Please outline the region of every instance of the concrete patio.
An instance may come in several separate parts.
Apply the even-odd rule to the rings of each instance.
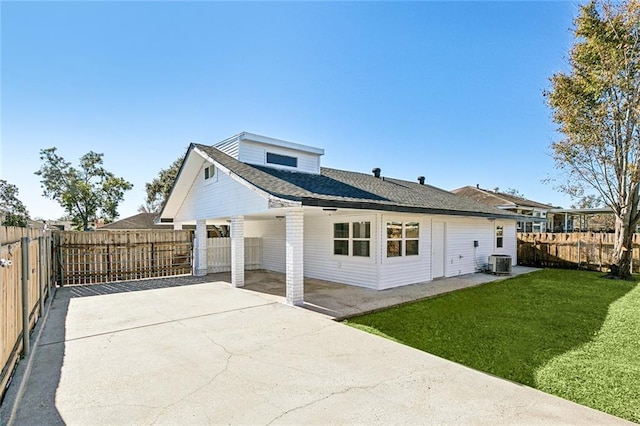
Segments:
[[[335,319],[340,319],[397,305],[483,284],[489,282],[506,279],[515,276],[532,272],[538,269],[521,266],[514,266],[510,276],[500,276],[482,273],[477,273],[442,279],[379,291],[309,278],[305,278],[304,283],[305,302],[303,307]],[[281,303],[285,303],[285,275],[273,272],[259,270],[259,271],[245,271],[245,285],[243,289],[260,293]],[[210,274],[209,278],[218,281],[230,281],[229,274]]]

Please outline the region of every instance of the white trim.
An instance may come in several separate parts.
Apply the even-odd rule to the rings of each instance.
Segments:
[[[389,215],[385,215],[380,225],[381,229],[382,237],[381,245],[382,249],[382,262],[414,262],[420,259],[424,259],[424,255],[423,250],[420,249],[420,245],[424,237],[423,232],[425,231],[423,225],[423,220],[425,216],[421,215],[417,217]],[[401,227],[402,237],[399,239],[388,239],[387,234],[387,222],[397,222],[401,223]],[[389,257],[387,254],[387,241],[402,241],[402,247],[400,256],[393,256]],[[405,238],[405,227],[406,223],[418,223],[418,230],[419,234],[418,238]],[[413,240],[418,241],[418,255],[406,255],[406,240]]]
[[[361,216],[346,215],[344,216],[335,216],[329,221],[329,227],[328,231],[330,244],[328,248],[328,254],[335,262],[352,263],[357,263],[376,264],[375,253],[376,255],[376,240],[374,237],[377,224],[369,216],[365,219]],[[352,225],[359,222],[369,222],[370,226],[370,236],[368,239],[362,238],[353,239]],[[353,256],[353,240],[358,241],[369,241],[369,256]],[[349,230],[349,238],[334,238],[334,225],[337,223],[347,223]],[[349,255],[338,255],[334,253],[334,240],[343,240],[348,241]]]
[[[324,155],[324,149],[314,147],[291,142],[259,135],[246,132],[243,132],[238,135],[227,140],[223,141],[224,142],[234,139],[236,137],[240,140],[247,140],[265,144],[270,145],[282,147],[314,154],[319,155]]]

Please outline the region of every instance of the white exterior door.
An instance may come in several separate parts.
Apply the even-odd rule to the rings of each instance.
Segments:
[[[445,259],[445,234],[446,230],[444,222],[433,221],[432,228],[432,279],[444,277],[445,273],[445,269],[444,265]]]

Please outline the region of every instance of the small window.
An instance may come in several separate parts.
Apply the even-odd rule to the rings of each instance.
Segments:
[[[294,157],[267,152],[266,157],[266,162],[271,164],[275,164],[292,167],[297,167],[297,159],[298,158]]]
[[[353,236],[353,256],[368,257],[370,256],[370,222],[352,222]]]
[[[419,222],[406,222],[405,225],[405,256],[419,255]]]
[[[402,256],[402,222],[387,222],[387,257],[397,257]]]
[[[350,254],[355,257],[371,257],[371,227],[370,222],[355,222],[333,223],[333,251],[334,255],[350,256]]]
[[[419,254],[419,222],[387,222],[387,257],[415,256]]]
[[[349,256],[349,223],[335,223],[334,226],[333,236],[334,238],[334,255],[342,255]]]
[[[214,165],[210,165],[204,169],[204,180],[212,178],[215,174],[215,167]]]
[[[496,247],[498,248],[502,248],[503,246],[503,226],[499,225],[497,226],[496,227]]]

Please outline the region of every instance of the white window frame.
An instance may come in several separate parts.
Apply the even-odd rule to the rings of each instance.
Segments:
[[[495,248],[498,249],[504,249],[504,224],[500,223],[495,224],[494,233],[494,240]],[[498,243],[500,237],[500,246]]]
[[[207,165],[209,166],[204,167],[203,175],[205,181],[213,181],[213,180],[216,176],[216,168],[214,164]]]
[[[383,221],[383,231],[385,243],[384,244],[384,258],[389,259],[408,258],[408,259],[420,257],[421,253],[420,244],[420,234],[421,222],[415,219],[411,219],[385,218]],[[388,225],[393,223],[399,223],[401,227],[401,234],[400,238],[389,238],[387,230]],[[400,250],[400,254],[397,256],[389,256],[388,247],[388,241],[399,241],[401,245]],[[417,224],[418,233],[418,237],[406,237],[407,224],[413,224]],[[417,241],[418,247],[418,254],[407,254],[407,241]]]
[[[374,237],[373,239],[375,222],[369,218],[365,219],[357,219],[344,217],[344,219],[337,218],[331,222],[331,248],[331,255],[337,259],[362,260],[374,260]],[[353,226],[356,223],[369,223],[369,238],[358,237],[354,237]],[[354,255],[354,241],[369,241],[369,255],[367,256]],[[335,237],[335,224],[348,224],[348,237]],[[335,241],[348,241],[348,254],[335,254]]]

